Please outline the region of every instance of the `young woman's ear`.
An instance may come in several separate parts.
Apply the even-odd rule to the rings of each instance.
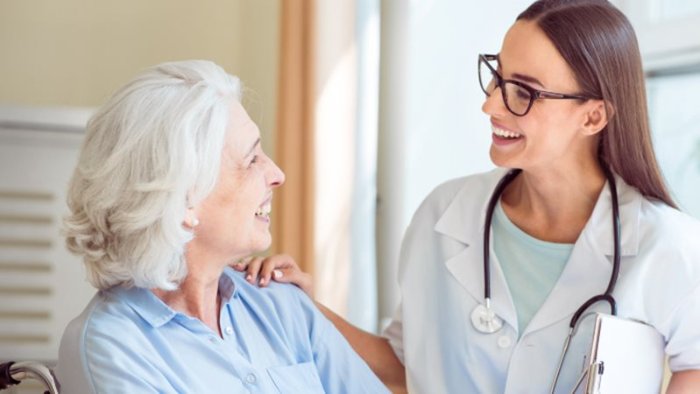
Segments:
[[[585,115],[585,120],[583,126],[585,132],[589,135],[593,135],[598,133],[603,130],[610,120],[614,115],[614,109],[612,105],[602,100],[591,100],[589,109]]]

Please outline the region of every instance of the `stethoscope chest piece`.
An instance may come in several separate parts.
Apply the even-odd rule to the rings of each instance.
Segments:
[[[487,308],[484,304],[478,304],[473,310],[471,314],[471,320],[474,328],[481,333],[488,334],[494,333],[500,330],[503,325],[503,320],[495,314],[491,308]]]

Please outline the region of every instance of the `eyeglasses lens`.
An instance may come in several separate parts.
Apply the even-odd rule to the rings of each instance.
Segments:
[[[496,84],[496,77],[488,66],[482,58],[479,63],[479,80],[482,91],[488,96],[495,90]]]
[[[531,93],[526,89],[514,83],[503,81],[501,84],[503,98],[507,109],[517,115],[524,115],[528,110],[532,97]],[[497,66],[494,62],[490,62],[491,68],[488,66],[483,58],[479,60],[479,80],[482,91],[488,96],[492,94],[502,78],[491,69],[495,70]]]
[[[522,115],[526,113],[531,101],[531,95],[529,91],[522,87],[512,83],[506,82],[504,83],[505,89],[506,105],[510,111],[517,115]]]

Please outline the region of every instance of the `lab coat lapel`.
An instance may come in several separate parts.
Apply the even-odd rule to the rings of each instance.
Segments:
[[[612,219],[612,204],[610,188],[607,183],[600,195],[589,220],[575,244],[568,263],[546,301],[532,319],[524,334],[543,328],[564,319],[570,319],[574,312],[591,297],[603,293],[607,287],[610,279],[614,250]],[[639,219],[642,197],[636,190],[625,183],[621,178],[616,176],[621,223],[621,258],[637,255],[638,250]],[[609,311],[606,304],[602,311]]]
[[[445,261],[447,269],[467,292],[480,303],[484,301],[483,235],[486,209],[492,192],[498,182],[508,170],[504,169],[497,169],[492,171],[488,177],[481,176],[481,185],[474,182],[469,182],[470,188],[463,188],[459,191],[435,225],[435,231],[457,241],[463,245],[463,249]],[[495,313],[513,327],[517,327],[517,317],[507,284],[492,250],[491,251],[491,284],[492,306]]]

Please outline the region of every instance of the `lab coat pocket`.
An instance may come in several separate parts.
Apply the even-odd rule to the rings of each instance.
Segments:
[[[323,387],[315,366],[312,362],[307,362],[298,364],[285,366],[271,367],[266,370],[280,393],[286,394],[287,393],[324,393]]]

